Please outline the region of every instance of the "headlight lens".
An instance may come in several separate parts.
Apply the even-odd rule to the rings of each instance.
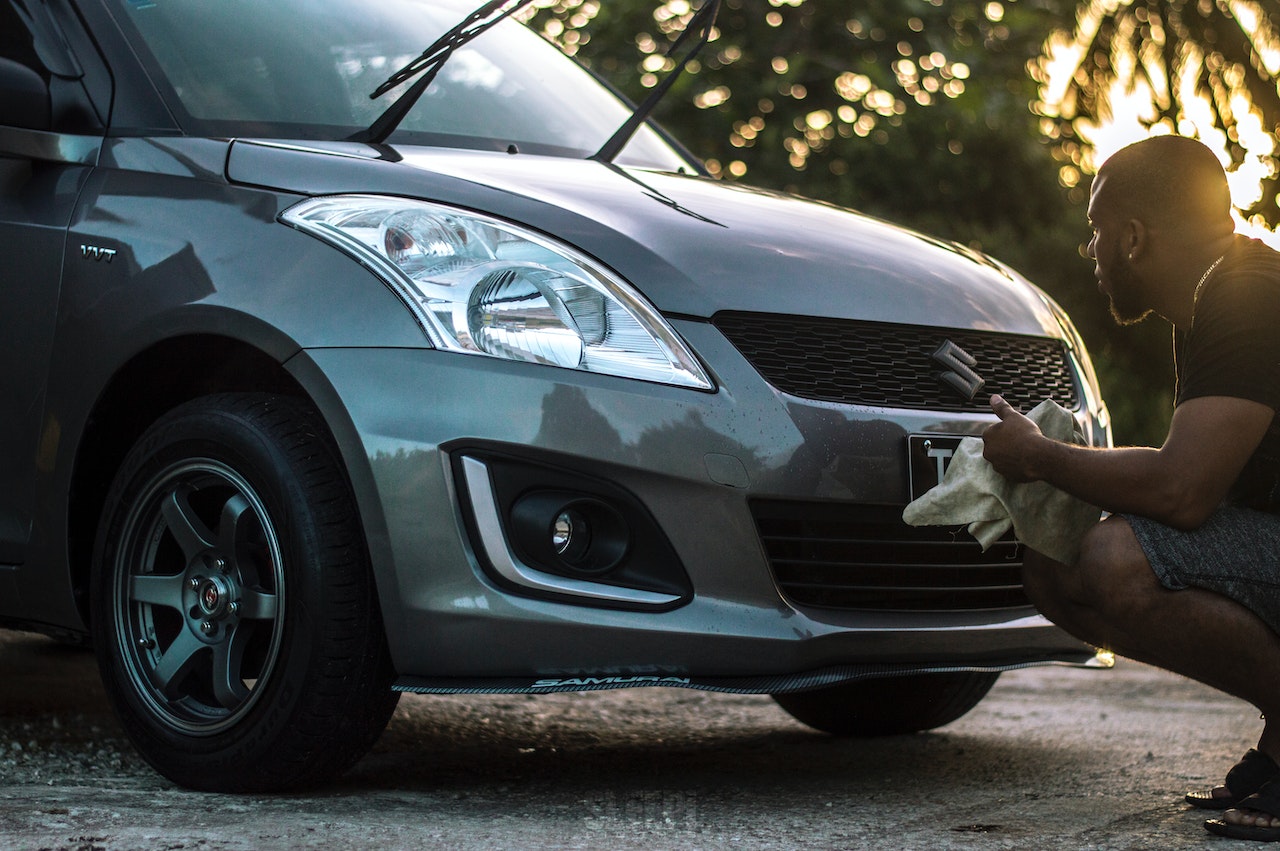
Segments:
[[[578,251],[524,228],[486,216],[431,203],[393,197],[348,195],[309,199],[284,212],[283,221],[349,252],[376,272],[405,301],[434,345],[445,349],[710,390],[714,386],[691,352],[664,320],[631,286]]]

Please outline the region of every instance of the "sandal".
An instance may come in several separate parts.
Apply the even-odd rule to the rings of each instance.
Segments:
[[[1280,841],[1280,827],[1261,827],[1253,825],[1233,824],[1223,819],[1210,819],[1204,822],[1205,829],[1216,835],[1232,838],[1266,842]],[[1264,784],[1256,793],[1240,801],[1234,809],[1247,810],[1280,818],[1280,779],[1274,779]]]
[[[1212,789],[1202,792],[1198,791],[1188,792],[1184,797],[1185,802],[1195,807],[1205,809],[1229,809],[1237,806],[1242,800],[1256,792],[1266,783],[1272,779],[1280,776],[1280,765],[1266,755],[1254,749],[1250,749],[1244,756],[1227,774],[1223,785],[1230,794],[1214,796]]]

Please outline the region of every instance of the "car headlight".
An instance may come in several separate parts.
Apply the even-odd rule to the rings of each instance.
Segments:
[[[627,283],[580,252],[527,229],[480,214],[416,200],[383,196],[345,195],[307,199],[284,212],[281,220],[348,252],[376,272],[406,303],[433,344],[447,350],[583,370],[707,390],[714,386],[690,350],[651,305]]]

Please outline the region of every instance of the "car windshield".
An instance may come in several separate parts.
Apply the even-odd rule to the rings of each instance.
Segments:
[[[480,0],[271,0],[114,0],[118,16],[141,49],[185,130],[198,135],[338,140],[368,127],[413,81],[406,82],[375,101],[368,94],[473,10]],[[587,72],[530,29],[507,20],[456,52],[389,141],[393,142],[504,150],[513,145],[522,152],[574,156],[592,155],[630,115],[630,108]],[[619,158],[621,162],[675,170],[690,164],[651,128],[643,127]]]

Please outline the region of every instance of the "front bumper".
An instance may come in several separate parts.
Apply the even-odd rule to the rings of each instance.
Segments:
[[[301,353],[288,365],[320,406],[344,453],[368,539],[393,659],[408,688],[475,690],[487,680],[506,683],[614,678],[616,685],[674,684],[627,678],[748,678],[814,672],[897,672],[949,666],[991,668],[1058,661],[1085,662],[1094,652],[1045,621],[1029,606],[987,610],[912,612],[839,610],[795,605],[781,593],[770,568],[751,509],[752,500],[791,500],[882,507],[907,502],[906,435],[916,433],[974,434],[991,420],[981,415],[883,409],[804,401],[772,390],[710,324],[682,320],[676,328],[712,368],[720,390],[710,393],[425,349],[320,349]],[[560,465],[609,483],[642,504],[687,576],[692,592],[670,605],[630,606],[520,588],[495,572],[475,522],[477,495],[459,474],[458,458],[494,450]]]

